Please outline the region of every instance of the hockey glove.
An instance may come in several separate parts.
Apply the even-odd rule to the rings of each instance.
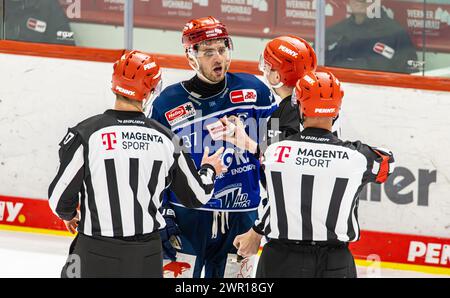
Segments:
[[[176,218],[174,210],[169,207],[162,207],[162,214],[165,220],[166,224],[165,228],[160,231],[160,235],[162,243],[164,258],[169,259],[173,261],[176,261],[177,248],[179,251],[181,248],[181,242],[178,236],[181,233],[177,224],[176,223]]]

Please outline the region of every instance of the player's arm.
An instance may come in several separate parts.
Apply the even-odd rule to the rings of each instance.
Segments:
[[[182,146],[180,141],[177,139],[173,142],[177,144],[174,155],[174,162],[170,170],[170,176],[171,182],[169,187],[175,194],[180,202],[188,208],[198,208],[207,203],[213,194],[215,177],[220,174],[226,171],[226,169],[223,165],[220,157],[223,152],[224,148],[219,149],[217,152],[210,156],[209,155],[209,149],[205,148],[200,170],[197,170],[194,162],[184,146]]]
[[[261,85],[257,102],[256,119],[258,125],[262,125],[267,128],[267,122],[272,114],[278,107],[273,92],[265,85],[261,81]]]
[[[60,218],[68,222],[77,216],[77,208],[79,200],[79,196],[82,186],[84,174],[84,150],[81,137],[76,131],[69,129],[68,133],[60,144],[60,148],[59,152],[60,158],[60,164],[58,172],[56,176],[49,187],[48,193],[50,209]]]

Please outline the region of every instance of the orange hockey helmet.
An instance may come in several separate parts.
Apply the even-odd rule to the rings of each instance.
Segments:
[[[187,23],[184,28],[182,34],[182,43],[186,50],[204,41],[223,38],[227,40],[229,49],[232,49],[231,39],[224,24],[215,18],[211,16],[192,20]]]
[[[162,83],[161,78],[161,71],[159,66],[156,62],[153,57],[146,53],[135,50],[125,54],[114,64],[114,71],[112,77],[112,91],[116,94],[118,94],[130,99],[140,101],[144,101],[148,99],[150,95],[157,95],[161,90]]]
[[[311,117],[337,117],[340,110],[344,93],[342,89],[341,84],[337,78],[330,72],[325,71],[323,72],[308,72],[297,82],[292,99],[293,103],[298,103],[302,116]]]
[[[281,81],[280,84],[273,87],[278,88],[284,85],[290,87],[294,87],[297,81],[302,78],[305,72],[315,71],[317,67],[317,59],[314,50],[307,41],[293,35],[288,35],[275,38],[267,44],[265,49],[260,59],[259,70],[266,74],[271,70],[278,71],[281,77]]]

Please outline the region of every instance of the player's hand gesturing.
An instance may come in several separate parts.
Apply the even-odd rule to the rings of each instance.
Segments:
[[[222,147],[209,157],[209,147],[205,147],[204,154],[202,160],[201,165],[209,164],[210,165],[214,168],[216,175],[219,175],[223,173],[227,172],[227,168],[223,165],[222,160],[222,154],[224,151],[224,147]]]

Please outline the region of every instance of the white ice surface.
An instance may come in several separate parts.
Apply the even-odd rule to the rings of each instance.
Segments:
[[[72,237],[56,236],[18,232],[0,231],[0,278],[24,277],[39,278],[56,278],[60,276],[60,271],[66,260]],[[358,267],[358,276],[362,278],[367,277],[391,277],[395,278],[416,277],[450,277],[445,275],[436,275],[417,272],[387,269],[381,268],[378,272],[366,267]]]

